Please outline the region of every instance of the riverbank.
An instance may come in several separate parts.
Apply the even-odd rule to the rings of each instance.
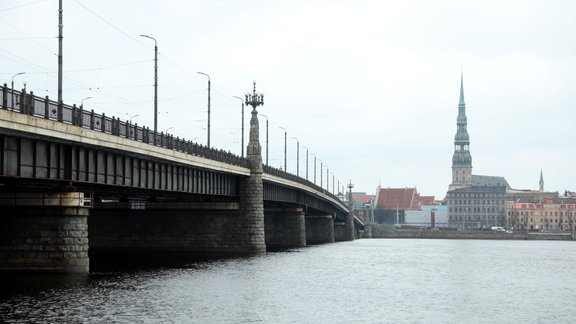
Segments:
[[[528,232],[519,232],[511,233],[491,231],[475,231],[447,230],[437,229],[433,230],[427,229],[399,229],[389,226],[377,225],[372,225],[372,238],[411,238],[434,239],[469,239],[492,240],[548,240],[569,241],[573,240],[571,233],[550,233]]]

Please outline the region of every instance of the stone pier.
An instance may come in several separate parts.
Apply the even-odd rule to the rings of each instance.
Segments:
[[[345,222],[335,223],[334,226],[334,231],[335,241],[351,241],[355,239],[355,232],[353,215],[352,213],[348,213],[345,218]]]
[[[306,241],[305,214],[303,208],[300,207],[296,208],[265,208],[265,225],[266,245],[269,250],[278,249],[300,247],[306,246]]]
[[[84,194],[77,192],[50,192],[46,193],[0,193],[0,207],[2,211],[0,215],[0,271],[19,271],[67,273],[88,273],[89,269],[88,246],[88,233],[87,218],[89,214],[89,208],[84,206]]]
[[[331,215],[326,215],[322,216],[305,216],[306,238],[306,242],[308,245],[313,244],[317,244],[332,243],[335,241],[334,232],[334,217]]]

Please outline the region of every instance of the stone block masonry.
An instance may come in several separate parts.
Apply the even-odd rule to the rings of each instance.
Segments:
[[[289,248],[302,247],[306,245],[306,241],[305,214],[302,208],[267,208],[265,211],[265,226],[266,246],[268,250],[283,249]]]
[[[259,239],[254,237],[261,234],[263,240],[263,230],[251,221],[246,219],[241,215],[238,203],[227,203],[218,207],[216,203],[203,209],[168,208],[164,209],[144,209],[98,208],[94,208],[89,219],[90,257],[120,256],[174,256],[183,257],[249,254],[260,251]]]
[[[0,215],[0,271],[21,271],[71,273],[85,273],[89,272],[88,243],[88,229],[87,220],[89,209],[80,207],[59,207],[53,206],[43,207],[29,206],[25,207],[17,206],[4,206]]]
[[[335,241],[334,232],[334,220],[332,215],[327,215],[323,216],[305,216],[306,237],[306,241],[308,245],[313,244],[317,244],[332,243]]]

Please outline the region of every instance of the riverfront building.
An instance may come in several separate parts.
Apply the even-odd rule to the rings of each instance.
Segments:
[[[558,198],[560,197],[539,198],[533,199],[525,197],[507,201],[507,214],[509,227],[519,230],[540,231],[553,231],[555,232],[576,230],[575,220],[576,212],[576,198]]]

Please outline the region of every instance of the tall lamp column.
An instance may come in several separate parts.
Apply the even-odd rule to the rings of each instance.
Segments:
[[[297,166],[296,168],[297,174],[295,175],[299,176],[299,154],[300,148],[299,143],[299,139],[295,137],[293,137],[291,138],[297,141]]]
[[[14,78],[20,75],[25,74],[25,72],[21,72],[12,76],[11,87],[11,109],[14,110]]]
[[[244,157],[244,102],[242,98],[237,96],[232,96],[235,98],[240,99],[242,103],[241,118],[241,156]]]
[[[207,147],[210,148],[210,124],[211,126],[210,120],[211,100],[211,80],[209,75],[205,73],[201,72],[197,72],[198,74],[205,75],[207,78],[208,76],[208,102],[207,107],[208,111],[207,128]]]
[[[306,149],[306,174],[305,172],[306,176],[305,175],[307,181],[308,179],[308,163],[309,151],[308,147],[304,146],[301,146]]]
[[[266,165],[268,165],[268,151],[269,137],[269,125],[268,116],[264,114],[260,114],[260,116],[262,116],[266,118]]]
[[[155,49],[155,57],[154,62],[155,60],[154,75],[154,132],[156,135],[157,131],[158,123],[157,119],[158,113],[158,98],[157,94],[158,84],[158,59],[157,54],[158,56],[158,50],[157,43],[156,39],[147,35],[139,35],[142,37],[148,38],[153,40],[155,44],[154,51]]]
[[[284,130],[284,165],[284,171],[287,172],[287,130],[283,127],[278,127]]]

